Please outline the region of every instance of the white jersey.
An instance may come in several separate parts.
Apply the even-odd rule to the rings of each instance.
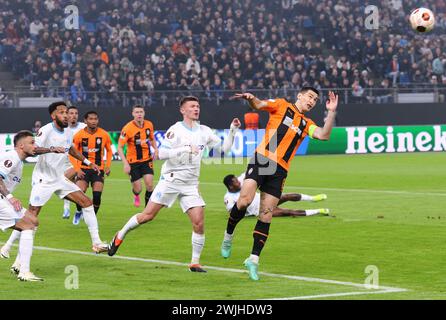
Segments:
[[[260,205],[260,193],[256,192],[255,196],[252,202],[248,207],[245,216],[257,216],[259,215]],[[236,203],[240,196],[240,191],[238,192],[231,192],[227,191],[224,197],[224,201],[227,211],[230,212],[234,205]],[[245,174],[243,174],[237,178],[241,184],[242,186],[245,176]]]
[[[211,149],[220,144],[222,140],[208,127],[195,122],[193,128],[188,128],[181,120],[168,129],[163,142],[161,148],[175,149],[190,145],[198,146],[200,152],[196,155],[184,153],[178,157],[166,160],[162,166],[161,171],[161,179],[172,182],[189,184],[198,184],[201,162],[205,148],[207,147]]]
[[[56,128],[52,122],[51,122],[40,129],[36,137],[36,145],[43,148],[58,147],[62,147],[65,149],[65,153],[48,153],[39,155],[38,160],[33,172],[32,179],[34,181],[43,181],[48,182],[57,180],[63,177],[68,159],[68,152],[72,145],[73,138],[72,133],[70,130],[61,131]]]
[[[72,132],[71,133],[74,138],[74,135],[87,126],[86,123],[82,122],[77,122],[75,126],[67,126],[69,127],[65,128],[65,132],[66,131]]]
[[[16,187],[21,181],[22,177],[23,165],[23,161],[19,157],[15,150],[11,150],[0,155],[0,176],[2,177],[6,187],[9,193],[13,193]]]

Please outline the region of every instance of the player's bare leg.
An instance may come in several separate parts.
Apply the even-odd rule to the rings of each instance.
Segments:
[[[257,273],[259,262],[259,257],[262,250],[265,244],[269,234],[269,230],[273,215],[273,211],[277,206],[279,199],[271,195],[261,191],[260,210],[258,220],[254,229],[253,234],[253,246],[252,251],[250,257],[245,260],[244,265],[248,269],[250,278],[253,280],[259,280]]]
[[[132,182],[132,191],[134,195],[134,205],[135,207],[139,207],[140,205],[140,199],[139,194],[141,193],[142,189],[141,179],[139,179],[137,180]]]
[[[82,209],[84,220],[87,225],[91,237],[92,243],[92,250],[97,253],[103,252],[108,250],[108,245],[104,244],[101,240],[99,236],[98,224],[94,210],[92,200],[85,195],[82,191],[77,191],[67,195],[66,198],[71,201],[79,205]]]
[[[143,178],[145,185],[146,189],[145,196],[145,204],[146,206],[154,189],[153,184],[153,175],[151,174],[147,174],[143,176]]]
[[[113,256],[117,251],[119,247],[122,243],[127,233],[134,229],[135,229],[141,225],[153,220],[161,209],[165,206],[160,204],[149,201],[143,212],[136,214],[130,218],[123,228],[116,233],[109,245],[108,254],[109,256]]]
[[[64,219],[68,219],[69,218],[71,213],[70,210],[71,202],[68,200],[64,199],[64,209],[62,218]],[[74,182],[76,174],[75,168],[71,167],[66,170],[64,175],[71,181]]]
[[[228,258],[231,254],[233,234],[236,226],[243,218],[245,216],[247,208],[252,202],[255,196],[257,188],[257,182],[252,179],[245,179],[244,183],[240,192],[240,196],[230,213],[227,224],[227,227],[224,234],[224,238],[221,247],[221,254],[224,258]]]
[[[316,202],[321,201],[327,199],[327,195],[325,194],[320,194],[313,196],[304,194],[292,193],[288,193],[286,194],[282,194],[278,204],[279,205],[285,202],[290,201],[294,202],[301,201],[309,201]]]
[[[192,207],[187,212],[192,225],[193,230],[192,235],[192,257],[191,262],[189,266],[189,270],[193,272],[207,272],[200,266],[200,257],[205,243],[204,226],[204,207]]]
[[[72,223],[77,226],[82,218],[82,207],[78,204],[76,204],[76,210]],[[76,185],[80,188],[83,193],[85,193],[88,187],[88,182],[87,182],[84,180],[78,180],[76,183]],[[64,198],[64,202],[65,201],[71,202],[69,200],[65,200]]]

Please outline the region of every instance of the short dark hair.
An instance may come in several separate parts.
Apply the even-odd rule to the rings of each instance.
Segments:
[[[88,117],[88,116],[92,114],[97,116],[99,119],[99,116],[97,112],[95,111],[90,111],[86,112],[83,118],[84,118],[85,121]]]
[[[180,108],[184,103],[191,101],[199,102],[199,99],[197,97],[193,96],[185,96],[181,98],[179,104]]]
[[[232,182],[233,178],[237,178],[234,176],[236,175],[230,174],[226,176],[225,176],[223,180],[223,182],[227,188],[229,191],[229,189],[232,185]]]
[[[71,109],[79,110],[78,109],[76,106],[72,105],[68,107],[67,111],[69,111]]]
[[[34,135],[31,131],[27,130],[21,130],[15,135],[13,140],[14,146],[15,147],[16,147],[19,141],[24,138],[29,137],[29,136],[34,137]]]
[[[319,96],[320,94],[319,90],[318,90],[315,88],[311,86],[305,86],[301,88],[300,93],[304,93],[310,90],[314,92]]]
[[[140,108],[144,109],[144,106],[137,104],[132,107],[132,111],[136,108]]]
[[[50,115],[56,110],[58,106],[62,105],[67,107],[67,104],[63,101],[57,101],[52,103],[51,103],[48,108],[49,113]]]

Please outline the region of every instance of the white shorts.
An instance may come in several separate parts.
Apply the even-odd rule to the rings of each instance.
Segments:
[[[0,230],[4,231],[9,228],[15,225],[17,221],[21,219],[26,211],[25,207],[24,209],[23,207],[21,211],[15,211],[15,210],[8,200],[2,197],[1,199],[0,197]]]
[[[190,208],[197,207],[203,207],[206,205],[200,194],[198,190],[198,185],[192,185],[179,184],[168,182],[164,180],[160,180],[153,191],[150,200],[155,203],[164,205],[170,208],[178,197],[179,198],[180,206],[185,214]]]
[[[71,193],[81,190],[75,183],[74,183],[69,180],[64,176],[60,176],[59,180],[48,182],[40,180],[40,179],[32,182],[32,188],[30,198],[30,204],[33,206],[42,207],[48,202],[54,192],[61,200]]]

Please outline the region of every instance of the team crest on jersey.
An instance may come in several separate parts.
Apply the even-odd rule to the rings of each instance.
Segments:
[[[146,129],[146,136],[149,136],[150,134],[150,129]]]
[[[249,175],[253,172],[253,168],[250,168],[248,172],[248,176]]]
[[[101,143],[102,142],[100,138],[98,138],[97,137],[96,144],[100,145]]]
[[[174,133],[170,131],[168,132],[167,132],[166,136],[169,140],[170,139],[174,138]]]
[[[10,168],[12,165],[12,161],[11,160],[7,160],[4,162],[4,166],[7,168]]]

